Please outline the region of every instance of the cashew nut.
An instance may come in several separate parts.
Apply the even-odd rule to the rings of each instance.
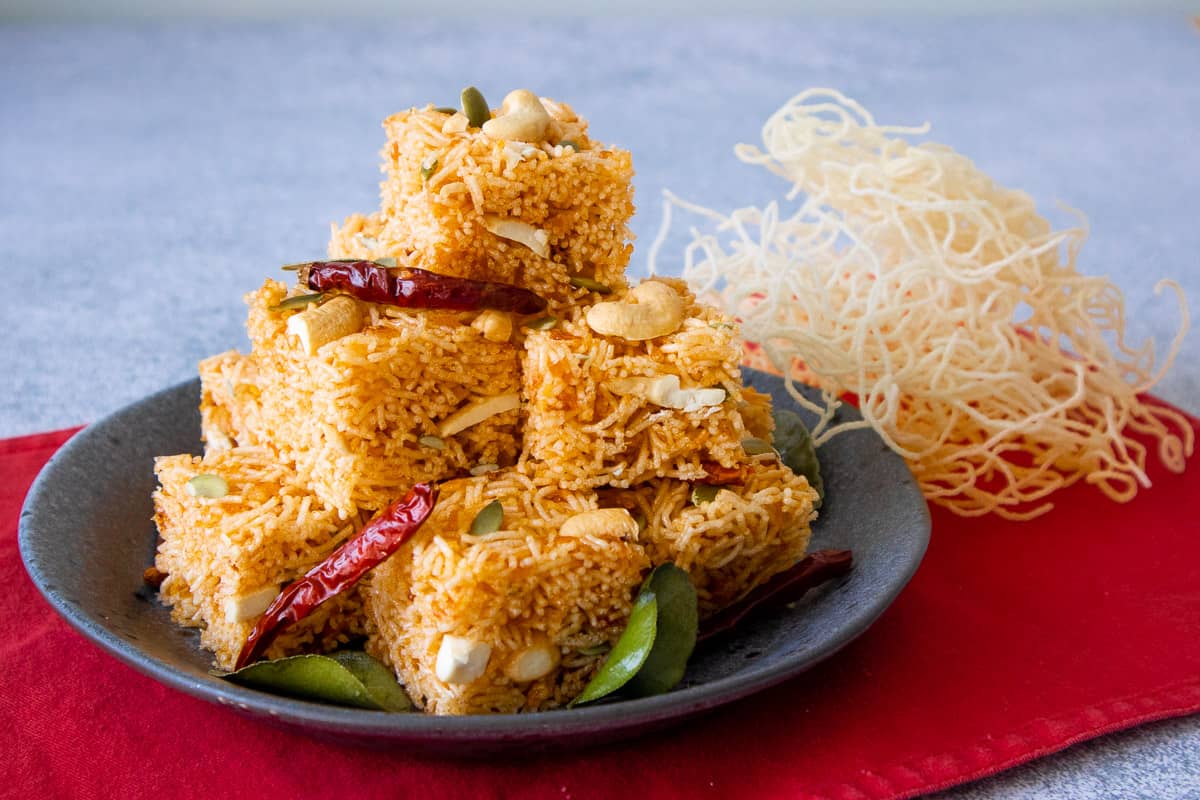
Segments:
[[[727,398],[727,392],[723,387],[682,389],[679,377],[675,375],[662,375],[655,377],[632,377],[612,380],[605,384],[610,391],[620,395],[633,395],[640,396],[661,407],[693,412],[705,407],[721,405]]]
[[[287,334],[297,336],[306,354],[312,355],[325,344],[361,330],[364,324],[364,317],[357,301],[347,296],[338,296],[319,306],[313,307],[288,319],[286,326]]]
[[[560,651],[545,635],[540,633],[535,635],[534,642],[513,656],[505,667],[505,674],[515,683],[526,683],[546,676],[559,666],[561,659]]]
[[[471,322],[471,327],[479,331],[486,340],[493,342],[508,342],[514,329],[510,314],[494,309],[485,309]]]
[[[452,134],[465,132],[469,126],[469,120],[465,114],[458,112],[449,117],[443,124],[442,129],[442,133],[447,134]]]
[[[226,621],[232,624],[245,621],[258,616],[264,613],[278,595],[280,590],[279,585],[270,585],[258,590],[243,595],[226,598],[223,604]]]
[[[684,310],[683,299],[672,287],[659,281],[644,281],[620,300],[598,303],[588,310],[586,319],[590,328],[599,334],[616,336],[633,341],[642,341],[670,334],[676,331],[683,322]]]
[[[490,644],[447,634],[443,638],[436,658],[435,673],[442,682],[454,684],[468,684],[480,677],[485,672],[492,650]]]
[[[482,129],[485,134],[494,139],[539,142],[546,140],[547,130],[552,120],[539,98],[529,90],[519,89],[511,92],[505,97],[499,115],[483,123]]]
[[[484,214],[484,227],[495,235],[523,245],[542,258],[549,258],[550,253],[548,233],[527,223],[493,214]]]
[[[516,392],[482,398],[461,407],[440,423],[438,434],[441,438],[448,438],[493,416],[520,408],[520,394]]]
[[[607,508],[586,511],[575,514],[563,522],[560,528],[560,534],[567,537],[600,536],[607,535],[629,540],[636,540],[639,533],[639,526],[627,509],[621,508]]]
[[[225,431],[213,424],[202,425],[202,439],[205,444],[205,452],[211,452],[232,450],[235,445],[233,440]]]

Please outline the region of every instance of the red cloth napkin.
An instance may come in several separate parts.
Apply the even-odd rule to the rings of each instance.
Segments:
[[[477,762],[431,759],[332,744],[274,728],[166,688],[124,666],[78,636],[41,599],[20,564],[15,533],[19,505],[35,473],[70,431],[0,441],[0,573],[7,591],[0,595],[0,657],[5,689],[0,695],[0,731],[8,745],[0,764],[0,793],[71,798],[308,797],[553,797],[561,800],[621,796],[863,799],[906,797],[978,778],[1106,732],[1200,710],[1200,540],[1195,512],[1200,470],[1195,463],[1183,477],[1152,467],[1154,488],[1121,506],[1080,485],[1057,496],[1057,510],[1033,522],[1015,523],[989,518],[968,520],[934,509],[934,535],[925,563],[899,599],[868,632],[835,657],[798,678],[677,728],[598,750]]]

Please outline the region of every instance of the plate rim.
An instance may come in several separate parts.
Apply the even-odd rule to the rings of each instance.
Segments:
[[[38,551],[36,521],[46,507],[55,473],[94,445],[108,427],[136,413],[140,409],[195,386],[194,395],[199,398],[199,377],[168,386],[120,408],[76,432],[42,467],[27,493],[18,521],[18,545],[24,567],[43,598],[69,625],[107,653],[158,682],[189,695],[257,717],[304,728],[383,739],[449,744],[486,739],[524,741],[552,736],[619,734],[686,718],[760,692],[796,676],[842,649],[871,627],[900,594],[921,565],[930,540],[931,522],[929,510],[910,472],[909,487],[920,500],[920,522],[907,541],[905,564],[885,590],[873,595],[836,624],[835,633],[804,653],[804,657],[749,666],[733,674],[659,695],[582,707],[527,713],[452,716],[417,713],[394,714],[346,708],[266,693],[218,680],[201,680],[143,651],[108,628],[88,610],[59,594],[44,570]],[[779,380],[778,376],[743,367],[744,382],[757,375]]]

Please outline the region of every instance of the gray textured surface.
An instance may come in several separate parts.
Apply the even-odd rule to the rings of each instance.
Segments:
[[[301,15],[349,18],[374,18],[392,16],[398,12],[418,17],[430,14],[490,14],[497,8],[494,0],[382,0],[342,0],[334,6],[323,0],[173,0],[167,4],[153,0],[7,0],[0,10],[0,18],[29,20],[190,19],[245,19],[258,20],[291,19]],[[1188,12],[1190,6],[1183,0],[740,0],[739,11],[755,13],[932,13],[977,14],[1000,10],[1005,12],[1158,11]],[[718,13],[728,10],[728,0],[576,0],[568,5],[558,0],[517,0],[508,7],[537,17],[594,14],[608,16],[651,11],[662,15]]]
[[[1186,16],[1149,17],[742,21],[546,21],[525,25],[453,21],[225,26],[195,22],[170,26],[0,27],[0,234],[11,293],[0,314],[6,345],[0,351],[0,436],[89,421],[162,387],[193,375],[198,358],[244,342],[241,296],[281,263],[323,253],[328,222],[376,205],[378,122],[388,113],[414,103],[451,101],[463,84],[477,83],[494,97],[519,84],[569,100],[592,120],[595,135],[633,149],[637,171],[639,264],[658,224],[658,190],[667,185],[685,197],[721,208],[765,200],[780,188],[763,172],[739,165],[730,153],[732,142],[755,140],[761,120],[796,90],[812,85],[833,85],[862,101],[884,122],[934,121],[933,137],[966,152],[1002,182],[1025,188],[1047,209],[1058,199],[1088,212],[1094,232],[1081,260],[1089,272],[1111,275],[1127,294],[1132,339],[1169,338],[1177,322],[1173,304],[1151,294],[1158,278],[1174,277],[1200,299],[1200,239],[1195,192],[1199,184],[1200,34]],[[1200,722],[1193,718],[1116,735],[951,794],[955,797],[1200,797]],[[1200,335],[1193,333],[1158,394],[1195,412],[1200,409]]]

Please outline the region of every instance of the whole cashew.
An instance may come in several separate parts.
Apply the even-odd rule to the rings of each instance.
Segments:
[[[632,341],[647,340],[675,332],[683,322],[684,308],[683,300],[673,288],[662,282],[650,280],[640,284],[621,300],[598,303],[588,310],[586,321],[592,330],[603,335],[617,336]]]
[[[607,508],[586,511],[575,514],[562,523],[560,530],[562,536],[577,537],[589,535],[615,535],[623,539],[636,540],[639,533],[639,526],[628,510],[621,508]]]
[[[485,122],[482,127],[484,133],[494,139],[512,140],[536,143],[546,140],[547,130],[552,120],[539,98],[530,90],[520,89],[511,92],[505,97],[501,109],[501,114]]]

